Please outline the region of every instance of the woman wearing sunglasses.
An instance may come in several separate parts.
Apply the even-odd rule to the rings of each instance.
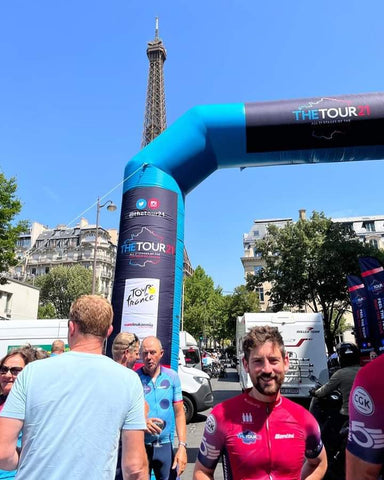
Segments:
[[[33,354],[34,349],[30,347],[24,347],[13,350],[4,357],[0,362],[0,411],[1,411],[10,392],[18,374],[22,371],[25,366],[36,358]],[[0,470],[0,480],[16,478],[15,477],[17,470],[9,471]],[[18,447],[21,447],[21,434],[18,441]]]

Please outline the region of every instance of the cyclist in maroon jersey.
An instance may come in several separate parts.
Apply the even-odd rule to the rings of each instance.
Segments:
[[[375,480],[380,478],[384,463],[384,389],[381,378],[384,367],[384,355],[380,355],[360,369],[356,377],[351,391],[349,403],[349,431],[346,455],[346,480]]]
[[[212,480],[219,458],[223,457],[224,478],[232,480],[248,479],[259,480],[321,480],[326,472],[327,464],[326,454],[321,440],[319,427],[313,416],[304,408],[280,395],[280,389],[289,365],[289,360],[285,350],[282,338],[277,328],[265,326],[252,328],[244,339],[243,346],[244,355],[243,364],[252,381],[253,387],[242,394],[217,405],[207,419],[198,457],[194,472],[194,480]]]

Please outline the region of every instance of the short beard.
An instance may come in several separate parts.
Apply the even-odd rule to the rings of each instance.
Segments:
[[[263,375],[259,375],[256,379],[255,383],[253,383],[254,388],[260,393],[263,395],[268,396],[274,396],[279,392],[284,380],[284,376],[282,375],[275,376],[271,377],[272,376],[265,377],[264,375],[264,378],[273,378],[274,382],[274,386],[270,385],[263,387],[260,381],[259,380],[263,378]]]

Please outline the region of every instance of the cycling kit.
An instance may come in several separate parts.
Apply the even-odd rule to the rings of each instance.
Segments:
[[[175,423],[175,418],[173,404],[183,401],[180,379],[175,371],[160,365],[160,372],[154,382],[150,376],[145,374],[142,367],[136,372],[139,376],[143,386],[145,398],[149,408],[148,418],[160,418],[166,423],[160,435],[152,435],[146,431],[145,436],[145,444],[152,444],[158,441],[162,444],[172,442],[173,438]]]
[[[297,480],[300,476],[305,458],[317,458],[323,447],[321,439],[319,426],[313,416],[301,406],[281,396],[276,402],[267,403],[256,400],[246,392],[239,396],[235,397],[217,405],[207,419],[198,458],[201,464],[207,468],[214,470],[221,455],[223,459],[224,479],[233,480],[247,479],[262,480]]]
[[[164,422],[164,427],[160,435],[153,435],[147,432],[145,434],[145,446],[147,454],[150,478],[154,478],[151,474],[152,470],[156,480],[175,480],[177,476],[177,470],[172,468],[174,458],[173,447],[173,438],[175,426],[175,421],[174,404],[179,403],[183,401],[180,379],[175,371],[160,365],[160,373],[154,380],[141,368],[137,371],[143,386],[146,401],[149,407],[148,418],[161,418]]]
[[[350,415],[349,424],[349,430],[347,450],[359,458],[369,463],[384,464],[384,390],[380,377],[384,367],[384,354],[362,367],[358,373],[355,379],[351,392],[349,404],[349,411]]]

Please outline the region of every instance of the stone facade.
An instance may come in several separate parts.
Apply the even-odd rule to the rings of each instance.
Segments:
[[[12,276],[22,281],[27,279],[33,281],[36,276],[48,273],[51,268],[59,265],[70,266],[79,264],[92,270],[95,251],[96,225],[90,225],[86,219],[81,219],[80,223],[74,227],[59,225],[55,228],[51,229],[35,222],[31,225],[30,233],[19,236],[16,253],[19,258],[19,264],[12,270]],[[99,225],[98,232],[96,259],[96,276],[98,283],[98,291],[107,298],[111,298],[117,246],[117,229],[106,230]]]

